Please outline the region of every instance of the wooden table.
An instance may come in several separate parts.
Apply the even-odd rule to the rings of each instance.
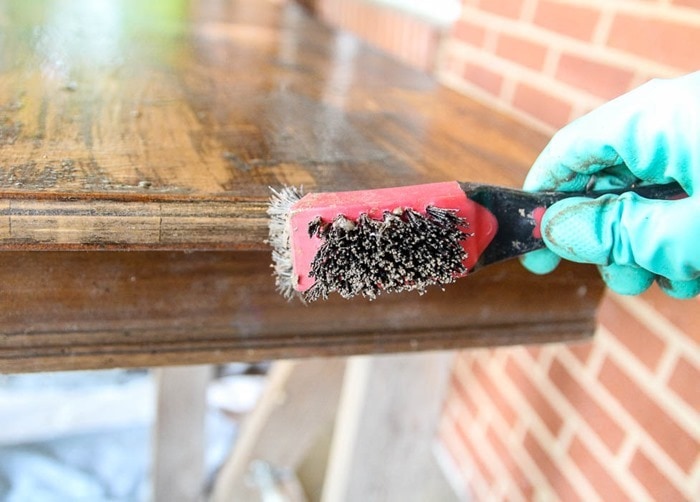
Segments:
[[[543,342],[590,336],[603,285],[592,268],[568,265],[545,278],[529,274],[516,262],[493,266],[442,291],[386,296],[376,301],[334,299],[308,306],[284,300],[273,290],[265,213],[269,186],[302,185],[307,191],[359,189],[458,179],[518,186],[547,138],[507,117],[461,95],[371,49],[352,36],[327,29],[298,6],[266,1],[175,0],[144,2],[137,0],[20,2],[0,0],[0,372],[190,364],[326,355],[342,355]]]

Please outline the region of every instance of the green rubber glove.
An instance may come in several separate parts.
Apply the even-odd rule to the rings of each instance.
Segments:
[[[700,294],[700,71],[677,79],[651,81],[576,120],[557,132],[535,162],[523,186],[529,191],[544,190],[582,191],[587,188],[597,190],[629,186],[633,183],[667,183],[676,180],[688,194],[688,198],[671,201],[648,200],[631,193],[604,196],[594,200],[577,197],[558,202],[546,211],[542,221],[542,231],[547,249],[528,254],[522,260],[525,267],[536,273],[548,273],[556,267],[560,259],[599,265],[603,278],[611,289],[622,294],[640,294],[656,280],[665,293],[678,298],[689,298]]]

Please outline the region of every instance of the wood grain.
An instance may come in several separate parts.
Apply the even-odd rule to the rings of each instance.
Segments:
[[[0,372],[109,367],[176,365],[342,355],[561,341],[589,336],[593,331],[595,310],[603,287],[594,270],[584,266],[566,265],[550,276],[542,277],[527,273],[516,261],[495,266],[452,284],[443,292],[435,288],[423,296],[408,293],[383,296],[372,302],[360,298],[349,301],[337,298],[308,305],[286,301],[275,292],[269,265],[269,254],[264,252],[5,252],[0,254],[0,271],[3,287],[0,291]]]
[[[334,300],[309,306],[286,302],[275,292],[269,266],[266,208],[269,186],[303,185],[307,191],[330,191],[393,186],[458,179],[517,186],[547,139],[512,119],[439,85],[430,77],[407,68],[347,34],[331,31],[294,3],[248,0],[176,0],[145,2],[138,0],[0,2],[0,372],[213,363],[225,361],[373,353],[567,340],[591,335],[602,284],[592,268],[569,265],[549,277],[535,277],[514,262],[480,272],[441,293],[389,296],[376,302]]]
[[[510,119],[442,87],[426,75],[410,70],[350,36],[327,29],[297,5],[234,0],[228,8],[213,0],[156,2],[108,0],[103,13],[88,0],[17,3],[1,0],[0,89],[0,248],[124,246],[264,249],[265,206],[269,186],[303,185],[307,191],[330,191],[391,186],[454,179],[473,180],[518,185],[545,138]],[[171,209],[164,227],[158,223],[164,209]],[[202,230],[194,219],[196,214],[203,215]]]
[[[347,502],[363,500],[399,500],[407,502],[437,501],[454,502],[458,500],[445,480],[434,454],[436,428],[442,411],[452,365],[451,354],[436,353],[418,355],[358,357],[349,359],[329,456],[328,466],[321,502]]]
[[[272,365],[265,388],[255,408],[244,420],[231,453],[220,469],[211,497],[211,502],[227,502],[235,500],[266,500],[265,487],[256,482],[252,473],[252,463],[263,462],[287,475],[295,473],[320,435],[332,426],[341,392],[345,367],[345,358],[319,358],[302,361],[280,361]],[[290,435],[290,424],[294,425]]]
[[[152,428],[152,459],[150,473],[152,488],[149,498],[154,501],[187,502],[201,500],[206,482],[206,465],[207,439],[206,435],[207,401],[207,388],[212,379],[214,370],[211,365],[162,368],[155,371],[155,378],[157,385],[156,420]]]

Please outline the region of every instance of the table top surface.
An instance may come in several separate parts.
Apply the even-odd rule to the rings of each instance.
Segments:
[[[270,186],[302,185],[307,192],[376,188],[449,180],[472,180],[517,186],[547,138],[511,119],[442,86],[428,75],[411,70],[348,34],[329,29],[297,5],[268,1],[177,0],[142,2],[138,0],[0,1],[0,249],[266,249],[266,207]]]

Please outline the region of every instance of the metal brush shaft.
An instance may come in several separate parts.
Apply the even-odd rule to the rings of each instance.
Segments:
[[[688,195],[678,183],[641,186],[615,190],[577,192],[546,191],[542,192],[527,192],[520,190],[488,185],[477,184],[464,182],[459,184],[469,199],[485,207],[497,218],[499,227],[492,241],[480,257],[474,268],[475,269],[545,247],[543,240],[532,233],[537,224],[532,212],[539,208],[547,208],[561,200],[572,197],[596,198],[606,194],[620,194],[632,192],[649,199],[674,199]]]

